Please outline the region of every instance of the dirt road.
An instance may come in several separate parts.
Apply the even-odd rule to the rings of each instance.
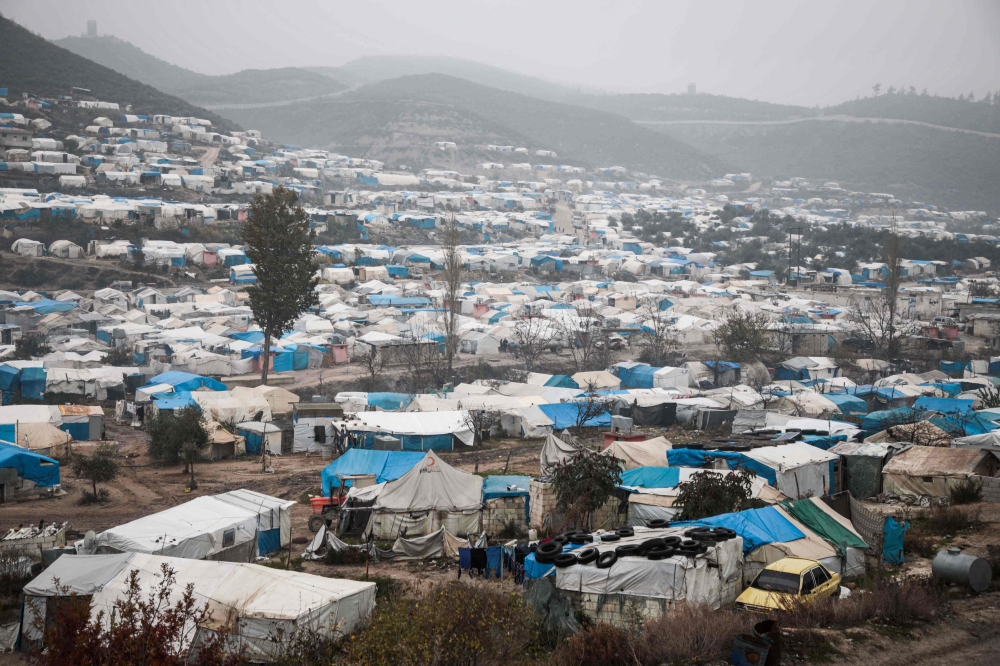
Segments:
[[[1000,138],[1000,134],[933,124],[920,121],[886,118],[858,117],[843,115],[831,115],[780,120],[760,121],[710,120],[681,120],[649,121],[635,120],[636,124],[652,126],[691,125],[755,126],[769,126],[788,125],[812,122],[878,123],[883,124],[896,124],[911,125],[951,132],[969,134],[987,138]]]

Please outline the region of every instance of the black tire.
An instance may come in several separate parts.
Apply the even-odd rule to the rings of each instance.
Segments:
[[[578,563],[576,555],[569,553],[564,553],[555,557],[552,563],[558,568],[564,568]]]
[[[638,557],[643,555],[640,552],[640,546],[637,544],[625,544],[617,547],[614,552],[620,557]]]
[[[619,541],[621,537],[620,535],[613,533],[609,533],[601,535],[601,541],[607,543]]]
[[[695,550],[701,545],[700,541],[692,539],[688,539],[683,541],[679,544],[679,548],[685,550]]]
[[[308,521],[308,527],[310,531],[316,533],[325,523],[325,519],[320,515],[311,515]]]
[[[653,538],[645,541],[640,545],[640,549],[642,554],[646,554],[650,550],[657,548],[665,548],[666,544],[662,538]]]
[[[537,560],[539,557],[552,558],[562,553],[563,545],[553,540],[537,545],[535,551]]]
[[[655,519],[648,522],[647,526],[651,528],[664,528],[669,527],[669,521],[665,519]]]
[[[590,534],[574,534],[570,539],[570,543],[577,545],[580,545],[593,542],[593,536]]]
[[[683,539],[678,536],[668,536],[663,538],[664,542],[666,546],[671,548],[675,548],[680,545]]]
[[[647,559],[652,560],[662,560],[674,556],[675,552],[674,548],[664,547],[659,547],[649,550],[647,553]]]
[[[617,562],[619,555],[614,551],[604,551],[599,557],[596,563],[596,568],[603,569],[609,568]]]
[[[624,527],[620,528],[617,528],[615,532],[621,537],[625,538],[626,537],[630,537],[634,536],[634,529],[630,527]]]
[[[581,564],[589,564],[596,561],[600,555],[600,551],[595,547],[588,547],[578,550],[575,555],[578,563]]]

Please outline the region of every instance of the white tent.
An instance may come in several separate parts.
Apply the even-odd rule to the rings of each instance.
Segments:
[[[44,244],[38,241],[24,238],[19,238],[12,243],[11,252],[24,256],[33,256],[38,257],[43,256],[45,248]]]
[[[483,477],[457,470],[446,463],[433,451],[429,451],[421,462],[396,480],[387,482],[378,495],[366,533],[374,533],[377,538],[395,538],[401,535],[409,537],[429,534],[445,527],[451,534],[464,535],[479,531],[481,519]]]
[[[166,604],[173,606],[190,584],[199,603],[206,603],[212,618],[201,625],[184,627],[183,647],[199,646],[211,638],[217,626],[224,625],[230,632],[229,639],[253,662],[271,662],[279,656],[285,640],[299,629],[339,636],[348,635],[371,614],[375,603],[375,583],[336,579],[242,563],[188,560],[149,554],[123,553],[110,555],[81,555],[60,558],[25,587],[25,606],[20,626],[21,636],[37,645],[43,638],[39,629],[45,625],[46,599],[74,594],[91,598],[92,618],[103,611],[105,619],[127,592],[131,573],[137,571],[142,599],[158,588],[162,580],[162,568],[165,564],[173,570],[176,580]]]
[[[190,559],[224,559],[232,561],[251,561],[260,552],[265,554],[277,550],[290,541],[290,507],[295,503],[246,490],[239,490],[218,495],[198,497],[188,502],[110,529],[97,535],[92,553],[84,553],[84,541],[76,542],[77,551],[86,554],[131,552],[152,553]]]
[[[643,441],[629,441],[619,440],[611,443],[601,454],[613,456],[621,461],[623,470],[633,469],[646,466],[668,467],[666,451],[672,448],[672,443],[661,436]]]
[[[67,240],[57,240],[49,245],[49,254],[53,256],[63,258],[76,259],[84,255],[83,249],[78,245]]]
[[[596,371],[592,372],[578,372],[571,377],[581,389],[586,390],[592,389],[596,390],[603,389],[619,389],[621,380],[614,375],[606,371]]]
[[[467,411],[439,411],[431,413],[409,412],[358,412],[352,415],[347,425],[349,430],[428,438],[445,435],[453,435],[465,444],[471,446],[474,442],[473,433],[467,421]],[[451,442],[442,448],[451,449]]]
[[[653,374],[653,386],[657,388],[687,388],[693,384],[692,372],[686,367],[662,367]]]
[[[265,399],[270,407],[273,414],[286,414],[292,412],[292,406],[300,401],[300,397],[295,394],[280,387],[274,386],[273,387],[264,385],[252,388],[244,387],[234,387],[232,391],[233,396],[243,400],[252,397],[261,398]]]
[[[792,499],[799,499],[812,496],[819,497],[827,494],[833,490],[832,467],[831,463],[837,460],[838,456],[803,442],[794,442],[787,444],[755,448],[742,454],[749,458],[775,470],[777,489]]]
[[[567,442],[550,433],[546,436],[546,441],[542,448],[540,456],[540,476],[545,477],[549,476],[553,468],[558,464],[562,463],[576,455],[580,449],[573,443]]]

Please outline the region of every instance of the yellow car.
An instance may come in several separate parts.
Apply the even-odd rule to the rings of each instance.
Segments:
[[[736,608],[765,613],[775,610],[792,608],[798,600],[809,601],[831,596],[838,593],[841,579],[840,575],[829,571],[821,564],[814,560],[792,557],[786,557],[765,567],[758,575],[753,582],[736,600]]]

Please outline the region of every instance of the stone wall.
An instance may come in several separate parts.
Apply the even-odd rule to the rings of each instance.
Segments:
[[[982,488],[984,501],[992,503],[1000,503],[1000,478],[975,476],[971,476],[971,480],[979,482]]]
[[[486,501],[483,513],[483,528],[489,535],[497,535],[511,521],[523,532],[527,532],[528,526],[525,510],[525,497],[503,497]]]
[[[665,599],[623,594],[601,594],[564,590],[559,590],[569,598],[575,610],[582,612],[597,622],[606,622],[621,627],[633,625],[639,620],[656,618],[676,608],[685,601],[673,601]],[[743,590],[741,576],[737,576],[732,582],[722,583],[722,605],[729,607]]]
[[[552,534],[560,532],[566,527],[564,514],[556,509],[557,502],[555,490],[553,484],[532,479],[529,487],[530,501],[530,526],[538,530],[543,534]],[[594,514],[592,525],[593,530],[601,529],[610,530],[616,527],[623,526],[627,523],[627,513],[618,514],[619,499],[613,498]]]

